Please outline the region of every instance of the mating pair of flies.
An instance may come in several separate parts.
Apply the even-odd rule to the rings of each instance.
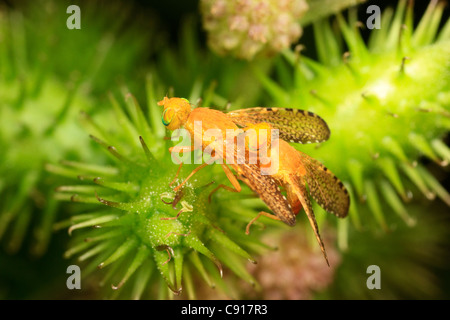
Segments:
[[[243,131],[254,129],[257,133],[264,129],[279,129],[279,138],[274,139],[269,135],[258,140],[246,140],[244,153],[245,157],[262,146],[262,139],[266,145],[278,143],[278,148],[270,148],[270,158],[278,160],[278,170],[269,174],[262,174],[266,165],[259,160],[253,164],[238,158],[243,156],[234,146],[231,151],[225,140],[218,142],[224,144],[218,149],[223,150],[221,156],[231,152],[236,160],[231,163],[221,165],[233,188],[222,184],[212,191],[214,192],[221,188],[235,192],[240,192],[241,188],[238,179],[248,185],[266,204],[273,214],[262,211],[247,225],[247,234],[251,224],[263,215],[273,219],[282,221],[290,226],[294,226],[296,216],[303,207],[310,222],[327,264],[329,264],[324,245],[319,233],[317,224],[306,185],[312,198],[325,210],[341,218],[345,217],[348,213],[350,200],[347,190],[342,183],[334,174],[318,161],[292,147],[287,141],[297,143],[319,143],[327,140],[331,134],[325,121],[314,113],[297,109],[279,108],[255,108],[243,109],[225,113],[212,109],[199,107],[193,109],[188,100],[181,98],[165,98],[157,104],[164,107],[161,121],[171,131],[184,127],[190,134],[193,139],[197,135],[202,135],[208,129],[219,130],[224,133],[228,130]],[[192,171],[184,181],[173,190],[178,191],[191,176],[209,164],[203,163]],[[202,151],[213,142],[202,140]],[[193,146],[183,148],[185,152],[195,151]],[[200,129],[193,124],[200,120],[202,125]],[[228,165],[236,172],[235,176]],[[282,188],[286,193],[285,197],[282,192]],[[169,148],[172,153],[174,148]]]

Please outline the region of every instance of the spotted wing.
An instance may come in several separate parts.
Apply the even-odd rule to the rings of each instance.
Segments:
[[[303,178],[308,184],[310,194],[315,201],[324,209],[329,212],[334,214],[339,217],[342,218],[347,216],[350,204],[350,198],[347,190],[343,184],[333,173],[317,160],[299,151],[302,159],[302,162],[306,170],[306,174]]]
[[[279,137],[284,140],[303,144],[308,143],[316,143],[328,140],[330,136],[330,131],[325,121],[317,115],[311,112],[297,109],[283,108],[266,108],[259,107],[255,108],[241,109],[227,113],[228,117],[238,125],[244,127],[250,124],[254,124],[264,122],[271,124],[274,128],[279,129]]]
[[[275,180],[270,175],[261,175],[261,170],[257,165],[249,164],[241,164],[235,168],[239,175],[239,179],[243,181],[255,192],[256,192],[274,214],[284,222],[290,226],[295,225],[295,216],[286,198],[282,193]]]

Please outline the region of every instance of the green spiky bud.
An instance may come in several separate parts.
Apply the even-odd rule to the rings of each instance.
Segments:
[[[73,238],[66,253],[67,257],[77,256],[78,262],[86,262],[81,273],[87,276],[97,268],[105,269],[106,274],[102,284],[109,284],[114,290],[107,295],[136,298],[143,296],[143,289],[149,289],[161,277],[173,293],[178,294],[185,288],[190,298],[196,297],[190,270],[196,270],[210,286],[226,286],[221,279],[223,271],[222,264],[230,268],[236,275],[255,285],[255,280],[246,270],[244,264],[253,259],[246,249],[258,242],[244,234],[245,223],[230,223],[233,214],[222,218],[217,202],[208,203],[208,198],[212,189],[208,188],[214,180],[210,168],[206,168],[176,194],[170,185],[177,173],[178,165],[172,161],[164,136],[164,129],[160,119],[161,108],[157,106],[153,86],[148,84],[148,94],[149,116],[144,113],[135,98],[127,94],[125,111],[111,94],[111,101],[114,111],[111,119],[105,118],[95,121],[83,112],[82,120],[91,134],[91,138],[110,155],[112,161],[108,166],[74,162],[65,162],[61,165],[48,165],[50,171],[79,180],[78,184],[59,186],[57,199],[90,204],[88,212],[76,215],[58,224],[58,228],[66,227]],[[184,165],[179,176],[186,176],[196,165]],[[159,287],[160,292],[167,291]]]
[[[415,221],[405,206],[413,194],[419,197],[421,192],[428,198],[439,197],[450,206],[450,194],[439,184],[438,180],[419,163],[419,156],[425,156],[440,165],[448,164],[449,149],[441,140],[450,127],[449,115],[450,99],[450,22],[448,21],[439,34],[438,28],[443,12],[443,4],[432,1],[417,27],[413,27],[411,2],[400,1],[397,11],[386,9],[381,16],[381,29],[372,31],[368,44],[364,43],[358,29],[356,11],[350,11],[348,23],[341,14],[336,17],[340,33],[349,49],[348,53],[342,50],[342,45],[328,21],[315,22],[314,27],[319,63],[290,51],[284,51],[285,60],[278,63],[280,82],[285,84],[283,88],[263,74],[257,71],[264,86],[278,107],[297,107],[315,112],[325,119],[331,130],[331,139],[319,146],[301,146],[303,151],[320,160],[347,184],[353,199],[349,217],[359,227],[372,219],[385,230],[390,229],[391,213],[397,215],[409,225],[414,225]],[[368,208],[373,216],[360,216],[360,208]]]

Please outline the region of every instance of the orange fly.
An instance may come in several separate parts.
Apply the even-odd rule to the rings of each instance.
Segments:
[[[307,183],[313,198],[325,209],[343,217],[347,214],[349,202],[348,194],[342,184],[333,174],[317,161],[291,147],[284,139],[292,142],[305,143],[321,142],[329,139],[330,131],[324,120],[311,112],[295,109],[271,108],[249,108],[226,113],[206,108],[200,108],[192,109],[188,100],[180,98],[165,98],[157,104],[164,106],[162,122],[170,131],[183,127],[194,137],[198,135],[202,136],[207,129],[217,129],[224,132],[228,129],[238,130],[242,126],[245,133],[248,129],[274,128],[279,130],[279,138],[275,141],[280,144],[278,154],[271,154],[279,159],[279,171],[270,175],[260,174],[267,167],[260,163],[252,164],[237,162],[230,164],[240,180],[244,181],[265,202],[275,215],[264,212],[260,212],[247,226],[247,234],[251,224],[262,215],[282,221],[291,226],[295,225],[295,215],[304,207],[325,258],[328,263],[323,243],[321,239],[306,189],[305,182]],[[213,192],[221,188],[235,192],[240,192],[241,188],[238,181],[231,171],[225,164],[220,164],[234,188],[223,185],[218,186]],[[192,175],[208,164],[204,163],[195,169],[191,173],[175,190],[179,189]],[[246,142],[244,155],[248,157],[254,146],[249,146],[255,142]],[[223,153],[218,155],[223,158],[227,154],[227,140],[221,140]],[[235,160],[239,152],[234,145],[228,152],[232,152]],[[279,186],[286,188],[287,199],[282,194]],[[199,129],[194,126],[195,121],[201,121],[202,125]],[[207,148],[210,144],[202,141],[202,149]],[[188,147],[183,151],[194,151],[194,146]],[[262,143],[258,142],[257,150]]]
[[[295,225],[295,217],[286,198],[282,195],[280,190],[275,181],[269,176],[265,175],[261,175],[260,168],[257,164],[251,164],[245,163],[245,159],[241,159],[237,154],[243,154],[236,151],[235,140],[231,141],[227,139],[209,142],[202,138],[202,143],[201,147],[203,150],[207,148],[212,144],[216,144],[214,150],[220,153],[215,155],[223,159],[227,152],[227,148],[233,155],[234,160],[230,165],[239,176],[249,176],[253,178],[245,182],[253,191],[257,193],[260,197],[275,214],[282,221],[291,226]],[[232,119],[225,114],[219,111],[207,108],[197,108],[192,110],[188,100],[181,98],[165,98],[157,104],[164,106],[162,121],[167,128],[172,131],[184,127],[194,139],[196,135],[202,137],[205,132],[210,129],[215,129],[225,133],[228,130],[235,130],[237,136],[239,128]],[[220,164],[233,187],[220,184],[213,192],[221,188],[234,192],[241,192],[241,187],[236,177],[226,164]],[[183,182],[173,190],[177,191],[197,172],[209,164],[205,163],[193,170]],[[184,147],[183,152],[195,151],[194,146]],[[196,121],[201,121],[201,126],[195,126]],[[223,145],[217,149],[217,144]],[[175,148],[170,148],[171,153]],[[181,163],[177,175],[181,167],[183,163]]]

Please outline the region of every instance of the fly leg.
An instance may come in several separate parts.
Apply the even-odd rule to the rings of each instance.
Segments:
[[[181,184],[174,188],[175,193],[176,192],[191,178],[194,174],[208,165],[208,163],[203,163],[192,171],[188,176]]]
[[[170,147],[169,150],[170,153],[177,152],[191,152],[196,150],[199,148],[195,148],[192,144],[191,146],[184,146],[182,147],[178,146]],[[183,162],[180,162],[179,167],[174,178],[169,184],[170,187],[177,179],[183,165]]]
[[[272,214],[262,211],[258,213],[258,215],[249,222],[246,227],[246,234],[248,235],[250,232],[250,226],[258,219],[263,215],[274,220],[280,221],[281,219],[278,217]]]
[[[212,194],[219,190],[221,188],[231,192],[239,192],[241,191],[241,187],[236,177],[229,168],[225,164],[221,164],[222,167],[228,179],[231,183],[233,187],[230,187],[223,184],[218,185],[209,195],[208,199],[210,203],[211,201]]]

